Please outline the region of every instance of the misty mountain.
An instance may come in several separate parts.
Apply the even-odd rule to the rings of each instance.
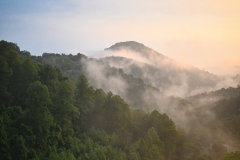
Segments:
[[[173,119],[175,123],[179,126],[185,127],[189,125],[189,121],[188,116],[186,113],[193,109],[193,104],[184,99],[166,95],[157,88],[150,85],[146,83],[141,79],[136,77],[131,74],[125,73],[122,69],[110,66],[107,62],[100,60],[89,58],[82,54],[72,55],[59,54],[49,53],[45,53],[41,56],[30,56],[31,59],[39,63],[44,64],[49,64],[57,67],[66,75],[70,77],[76,82],[78,76],[85,75],[91,85],[96,89],[99,88],[106,92],[111,92],[120,96],[134,109],[140,109],[149,112],[156,110],[162,113],[166,113]],[[27,54],[20,53],[24,58]]]
[[[31,59],[39,63],[44,64],[49,64],[57,67],[65,74],[75,80],[82,75],[86,76],[90,84],[95,88],[100,88],[107,92],[111,92],[119,95],[122,97],[134,108],[142,109],[146,111],[152,111],[158,106],[156,100],[154,100],[156,94],[160,96],[158,97],[162,97],[162,93],[156,88],[152,86],[147,84],[141,79],[137,78],[130,74],[126,74],[123,70],[115,67],[112,67],[107,63],[97,59],[89,58],[82,54],[72,55],[59,54],[49,53],[45,53],[41,56],[30,56]],[[27,54],[20,53],[25,59]]]
[[[208,92],[206,92],[192,96],[185,98],[189,101],[197,105],[210,105],[218,101],[223,100],[228,100],[232,98],[234,98],[240,95],[240,85],[238,85],[237,88],[230,87],[228,88],[223,88],[219,90]]]
[[[127,73],[119,67],[113,67],[105,59],[121,59],[114,63],[122,62],[123,64],[132,63],[137,66],[134,72],[139,73],[143,72],[143,68],[149,72],[154,69],[160,69],[154,65],[130,59],[118,57],[107,57],[99,60],[87,57],[82,54],[72,55],[45,53],[41,56],[33,56],[27,51],[21,51],[17,44],[1,41],[0,46],[1,96],[1,105],[0,124],[2,141],[1,156],[11,159],[11,157],[24,157],[21,159],[35,159],[32,157],[41,157],[36,159],[59,159],[64,156],[64,159],[75,159],[70,157],[77,157],[83,159],[96,159],[100,154],[101,159],[121,157],[125,159],[160,159],[189,160],[201,159],[206,160],[222,159],[227,160],[240,154],[240,136],[239,132],[240,116],[240,86],[224,88],[215,91],[207,92],[184,98],[173,96],[168,96],[157,88],[150,85],[142,79]],[[239,74],[234,79],[239,80]],[[228,82],[228,86],[233,85]],[[16,144],[13,148],[11,144]]]
[[[162,92],[168,95],[173,95],[183,97],[200,93],[208,91],[215,90],[219,89],[223,87],[228,87],[229,84],[236,86],[236,82],[232,79],[228,78],[220,77],[192,66],[180,64],[180,63],[153,50],[153,49],[147,47],[140,43],[132,41],[127,42],[121,42],[114,45],[106,49],[101,59],[104,62],[109,63],[110,66],[123,69],[124,72],[132,75],[143,80],[148,84],[157,88]]]
[[[122,57],[108,57],[100,59],[89,58],[82,54],[72,55],[49,53],[45,53],[41,56],[29,56],[34,60],[43,64],[50,64],[57,67],[65,74],[73,79],[77,79],[81,75],[86,76],[90,84],[95,88],[100,88],[107,92],[111,91],[113,93],[121,96],[129,105],[135,109],[141,109],[148,112],[155,110],[157,110],[162,113],[167,113],[174,121],[178,126],[187,127],[192,118],[190,113],[194,110],[195,104],[194,102],[190,102],[182,98],[177,98],[176,96],[182,96],[190,95],[189,91],[200,93],[214,88],[212,86],[218,85],[216,83],[220,78],[207,72],[198,70],[199,69],[193,67],[197,72],[187,70],[186,68],[176,68],[178,67],[176,62],[166,57],[165,62],[171,62],[166,65],[173,67],[171,69],[166,67],[162,68],[149,64],[151,62],[145,63]],[[138,50],[145,49],[144,54],[149,53],[150,49],[139,43],[140,47],[133,49]],[[112,48],[116,48],[113,53],[116,53],[118,47],[109,47]],[[23,54],[22,51],[20,54],[26,57],[27,52]],[[190,76],[192,83],[189,83],[188,76]],[[120,48],[120,54],[125,53]],[[163,55],[159,54],[161,58],[165,58]],[[133,54],[132,50],[129,54]],[[156,51],[153,55],[157,55]],[[134,53],[139,55],[141,53]],[[195,87],[196,89],[191,89]]]
[[[162,113],[167,113],[174,121],[178,126],[187,127],[189,124],[189,117],[186,113],[190,112],[193,107],[192,103],[186,100],[181,98],[177,98],[173,96],[167,96],[163,93],[157,88],[147,84],[141,79],[134,76],[130,74],[126,74],[122,69],[110,66],[107,62],[100,60],[89,58],[82,54],[72,55],[59,54],[49,53],[45,53],[41,56],[29,56],[28,52],[20,52],[20,55],[24,58],[30,58],[35,61],[41,64],[47,64],[55,66],[59,68],[63,73],[69,77],[75,82],[79,76],[84,75],[88,80],[89,84],[95,88],[95,89],[100,88],[107,92],[111,92],[120,96],[134,109],[140,109],[147,112],[151,112],[156,110]]]
[[[161,54],[146,46],[140,43],[133,41],[129,41],[125,42],[120,42],[115,44],[110,47],[105,49],[105,51],[120,51],[124,49],[128,50],[132,50],[133,51],[150,61],[150,63],[155,63],[153,64],[157,66],[159,65],[163,65],[161,64],[165,61],[166,62],[168,61],[174,63],[174,60]]]
[[[159,159],[163,160],[174,159],[171,157],[178,157],[179,153],[184,156],[184,147],[179,146],[176,142],[182,139],[176,128],[174,123],[166,114],[162,114],[156,111],[149,114],[139,110],[134,111],[130,107],[119,95],[115,95],[110,92],[106,93],[101,89],[94,89],[88,82],[85,76],[81,75],[76,80],[63,74],[58,68],[48,64],[37,63],[29,58],[34,58],[43,62],[46,57],[53,60],[48,54],[44,54],[44,58],[40,57],[32,57],[27,51],[16,51],[11,44],[5,41],[0,41],[0,108],[0,160],[7,160],[17,159],[28,160],[33,159],[38,160],[74,160],[119,159],[123,160],[136,159],[147,159],[152,160]],[[78,55],[78,58],[84,58],[84,56]]]

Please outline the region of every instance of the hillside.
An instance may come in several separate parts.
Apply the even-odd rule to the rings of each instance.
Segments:
[[[0,72],[1,76],[0,81],[1,85],[0,90],[0,126],[1,130],[0,135],[0,159],[9,160],[13,159],[66,160],[75,160],[83,159],[87,160],[102,159],[120,159],[125,160],[134,158],[143,159],[171,159],[177,156],[178,149],[176,142],[181,139],[173,121],[165,114],[154,111],[149,114],[139,110],[131,110],[130,106],[119,96],[115,95],[110,92],[106,93],[101,89],[94,89],[83,75],[78,77],[75,84],[57,68],[50,65],[37,63],[31,60],[20,57],[19,53],[27,56],[13,48],[14,44],[4,41],[0,41]],[[165,135],[164,138],[160,139],[160,135]]]
[[[192,96],[185,98],[188,100],[193,103],[201,105],[211,104],[220,100],[224,100],[222,99],[229,100],[230,98],[234,98],[240,95],[240,85],[238,85],[237,88],[230,87],[228,88],[223,88],[219,90],[208,92],[206,92]]]
[[[142,80],[126,73],[121,69],[111,67],[105,62],[87,57],[82,54],[75,55],[55,54],[45,53],[41,56],[32,56],[30,52],[21,50],[15,43],[0,41],[0,72],[1,76],[0,99],[0,145],[0,159],[58,159],[62,160],[67,159],[75,160],[80,159],[92,160],[97,159],[118,159],[127,160],[138,159],[142,160],[146,159],[153,160],[157,159],[164,160],[213,160],[218,159],[231,160],[239,156],[240,145],[240,114],[239,110],[240,102],[239,86],[235,88],[231,87],[197,95],[185,99],[173,96],[167,96],[154,87],[148,85]],[[202,99],[214,97],[219,97],[213,101],[207,99],[203,104]],[[114,91],[129,97],[123,97],[112,93],[110,89]],[[105,91],[98,86],[109,90]]]
[[[72,78],[73,80],[82,75],[86,76],[90,84],[95,88],[100,88],[107,92],[111,91],[112,93],[117,94],[124,98],[132,107],[145,110],[150,111],[150,108],[155,108],[153,107],[157,105],[155,101],[149,101],[148,99],[153,96],[157,94],[161,95],[161,92],[156,88],[146,84],[143,80],[139,78],[135,78],[133,75],[124,73],[123,69],[119,69],[114,67],[110,67],[108,63],[104,63],[101,61],[95,59],[89,58],[82,54],[72,55],[59,54],[49,53],[45,53],[41,56],[30,56],[31,59],[42,64],[50,64],[54,66],[59,67],[62,72]]]
[[[122,42],[118,43],[106,49],[105,48],[106,54],[103,54],[101,60],[106,63],[109,63],[111,67],[122,68],[124,72],[125,72],[143,80],[148,84],[154,86],[167,95],[171,95],[183,97],[197,94],[198,93],[220,89],[224,87],[229,87],[230,81],[232,86],[236,88],[237,82],[232,78],[220,77],[205,71],[199,69],[195,67],[185,65],[180,63],[157,52],[152,49],[147,47],[140,43],[132,41],[128,42]]]
[[[30,56],[31,59],[43,64],[50,64],[59,67],[63,73],[74,79],[81,75],[86,76],[89,82],[95,89],[100,88],[106,92],[110,91],[121,96],[129,105],[135,109],[141,109],[147,112],[152,112],[153,110],[157,110],[162,113],[167,113],[174,121],[176,125],[186,129],[194,123],[197,123],[198,119],[196,120],[191,116],[191,112],[195,112],[195,108],[199,104],[203,105],[204,103],[197,103],[193,101],[189,101],[190,99],[185,100],[184,98],[176,98],[179,96],[188,95],[190,89],[188,85],[190,85],[188,79],[185,77],[178,77],[184,72],[178,72],[174,70],[166,70],[166,68],[161,69],[155,66],[148,64],[121,57],[109,57],[98,60],[93,58],[89,58],[82,54],[72,55],[45,53],[41,56]],[[198,82],[203,85],[197,89],[201,93],[206,90],[210,90],[207,86],[211,86],[207,80],[212,79],[207,76],[213,76],[213,79],[217,77],[204,71],[200,78],[197,76],[193,76],[193,84],[197,83],[198,79],[202,80]],[[138,49],[142,47],[146,49],[146,52],[152,49],[147,48],[140,43]],[[213,85],[218,84],[212,80]],[[111,67],[113,63],[115,67]],[[119,66],[125,67],[123,69]],[[159,88],[163,86],[166,88]],[[186,76],[186,73],[182,74]],[[176,80],[173,79],[174,76]]]

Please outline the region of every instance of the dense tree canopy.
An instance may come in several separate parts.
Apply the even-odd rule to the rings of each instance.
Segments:
[[[221,126],[222,131],[228,130],[235,140],[240,141],[239,130],[240,119],[239,108],[239,94],[227,100],[222,100],[215,104],[208,110],[215,113],[218,120],[205,123],[201,123],[194,125],[188,132],[178,129],[175,124],[167,115],[156,110],[147,113],[139,109],[134,109],[121,97],[110,92],[105,93],[102,89],[96,89],[90,85],[87,78],[83,75],[79,75],[77,79],[70,77],[66,77],[58,68],[48,64],[42,64],[41,57],[35,57],[33,59],[28,51],[20,51],[19,47],[15,44],[4,41],[0,41],[0,48],[0,140],[0,159],[36,159],[63,160],[68,159],[73,160],[77,159],[92,160],[98,159],[109,160],[115,159],[124,160],[174,160],[197,159],[206,160],[221,159],[225,160],[232,159],[239,159],[239,151],[228,153],[226,146],[231,146],[223,140],[212,135],[212,131],[216,130],[216,126]],[[68,59],[74,61],[78,61],[82,58],[87,58],[79,54],[75,56],[69,54]],[[61,60],[61,56],[66,59],[67,55],[53,55],[60,57],[56,63],[64,64],[66,62]],[[67,69],[72,68],[67,64],[62,68]],[[44,54],[42,57],[51,57],[51,54]],[[196,112],[195,118],[201,117]]]

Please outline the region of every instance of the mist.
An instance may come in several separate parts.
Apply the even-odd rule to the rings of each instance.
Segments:
[[[102,52],[100,58],[89,58],[82,54],[72,55],[63,55],[45,54],[43,57],[46,61],[62,67],[66,74],[74,75],[76,79],[78,75],[85,75],[90,85],[96,89],[100,88],[105,92],[111,92],[116,95],[120,95],[130,106],[133,112],[137,109],[139,109],[150,114],[152,111],[156,110],[162,114],[166,113],[174,123],[179,131],[184,131],[187,137],[194,140],[198,140],[198,144],[207,150],[210,149],[213,143],[223,144],[229,146],[229,152],[238,148],[238,142],[235,136],[228,132],[226,125],[225,119],[219,119],[223,113],[219,114],[218,107],[224,104],[228,107],[235,106],[231,99],[240,94],[240,80],[239,76],[221,76],[215,75],[192,66],[182,64],[153,50],[135,42],[130,42],[134,47],[117,48],[115,46]]]
[[[165,94],[169,96],[172,95],[180,97],[187,97],[192,95],[199,94],[204,92],[208,92],[228,87],[235,87],[239,84],[232,76],[226,75],[216,75],[192,66],[180,63],[174,60],[156,52],[150,49],[141,53],[135,51],[128,48],[122,48],[117,50],[106,50],[95,56],[94,57],[108,63],[111,67],[122,68],[125,73],[130,74],[138,78],[143,79],[146,83],[155,87],[161,90]]]
[[[108,71],[106,70],[106,66],[103,65],[98,63],[97,61],[91,61],[87,62],[83,60],[81,63],[83,64],[86,71],[86,75],[88,78],[91,85],[96,88],[101,88],[105,90],[107,92],[111,91],[112,92],[115,94],[124,95],[126,91],[128,86],[127,84],[122,78],[119,74],[117,74],[113,76],[108,76]],[[127,96],[123,96],[125,97]]]
[[[138,109],[144,111],[148,117],[154,110],[167,115],[179,132],[180,141],[184,141],[186,146],[182,152],[202,154],[201,157],[187,156],[183,159],[208,159],[204,156],[217,144],[219,148],[226,149],[230,152],[236,150],[240,150],[240,57],[240,23],[239,19],[240,11],[240,3],[236,1],[172,1],[111,1],[107,0],[99,1],[81,1],[72,0],[68,1],[48,1],[44,2],[28,1],[18,3],[11,1],[0,1],[0,19],[3,25],[0,25],[0,34],[3,39],[17,43],[23,48],[29,50],[34,55],[29,55],[19,50],[20,59],[24,62],[17,67],[10,63],[17,60],[16,56],[11,62],[11,57],[5,54],[9,52],[6,46],[0,48],[1,53],[0,60],[9,64],[1,63],[3,67],[0,71],[4,73],[1,90],[10,92],[3,93],[7,98],[3,97],[4,102],[12,101],[15,109],[25,106],[25,102],[21,105],[15,101],[23,102],[23,97],[28,98],[28,93],[21,95],[31,78],[31,74],[35,74],[34,65],[36,69],[36,77],[32,77],[40,80],[45,83],[44,78],[49,79],[49,93],[53,103],[50,108],[55,112],[54,106],[59,106],[53,102],[59,100],[59,104],[68,110],[67,106],[62,105],[61,94],[57,93],[62,81],[68,80],[74,86],[79,76],[84,75],[91,86],[95,89],[101,89],[108,95],[118,95],[130,106],[132,114]],[[3,141],[10,144],[5,148],[12,154],[13,149],[18,154],[34,154],[35,150],[26,149],[23,145],[31,145],[38,137],[26,135],[22,133],[18,136],[17,132],[26,131],[30,133],[30,129],[25,125],[25,115],[32,116],[31,110],[22,112],[23,117],[16,117],[19,121],[12,119],[10,115],[16,116],[15,112],[21,111],[5,107],[7,112],[1,117]],[[61,153],[77,152],[87,147],[79,143],[74,137],[66,138],[59,126],[74,118],[65,118],[56,114],[57,119],[64,119],[57,125],[48,129],[55,132],[49,135],[49,141],[45,137],[44,142],[51,144],[54,148],[46,147],[42,149],[59,152],[59,157],[64,157]],[[56,81],[52,81],[49,77],[44,77],[45,68],[40,65],[49,64],[58,68],[62,71],[62,76],[56,68]],[[124,40],[134,39],[152,47],[158,51],[156,51],[140,43],[132,41],[117,43],[93,56],[89,57],[110,44]],[[9,147],[15,140],[23,150]],[[99,149],[96,153],[105,152],[100,143],[95,143]],[[14,125],[14,129],[9,128],[3,119]],[[8,130],[12,132],[11,138],[4,135]],[[28,64],[26,59],[33,59],[33,64]],[[176,148],[181,148],[181,142],[177,142]],[[135,137],[134,128],[128,127]],[[160,139],[164,140],[168,138],[159,134]],[[128,146],[121,149],[134,150]],[[29,76],[24,70],[29,67]],[[71,55],[60,54],[54,54],[63,52]],[[75,106],[74,101],[68,108]],[[80,112],[80,117],[84,117],[84,113]],[[36,126],[32,122],[33,132]],[[177,151],[175,156],[181,159]],[[131,156],[138,156],[133,151]],[[45,136],[36,132],[41,138]],[[52,54],[38,55],[47,52]],[[18,83],[26,79],[23,84]],[[21,84],[26,86],[20,89]],[[101,132],[95,134],[102,136]],[[41,153],[41,149],[35,151]],[[136,137],[145,138],[141,135]],[[80,151],[87,156],[86,152]],[[119,135],[122,139],[126,137]],[[132,143],[126,139],[127,143]],[[58,144],[60,148],[55,148]],[[45,145],[36,146],[37,148]],[[66,146],[65,150],[61,147]]]
[[[106,68],[100,66],[105,63],[110,67],[121,71],[136,78],[142,79],[145,85],[149,85],[159,90],[157,92],[145,89],[137,93],[139,95],[138,99],[141,100],[142,105],[141,109],[149,113],[155,109],[161,113],[165,113],[173,120],[177,127],[177,128],[185,130],[190,136],[194,136],[194,132],[202,132],[203,136],[202,143],[206,148],[210,148],[213,143],[222,139],[221,143],[225,144],[229,150],[234,150],[238,149],[235,138],[230,134],[223,130],[224,126],[220,124],[219,128],[213,132],[209,124],[219,120],[216,114],[212,109],[218,101],[225,99],[230,99],[234,95],[220,94],[218,93],[229,90],[234,90],[240,82],[237,76],[221,75],[216,75],[192,66],[180,63],[174,60],[148,48],[144,50],[137,48],[141,51],[140,53],[133,49],[129,49],[129,47],[122,47],[124,48],[108,49],[93,57],[98,59],[98,63],[85,63],[88,74],[92,80],[96,76],[95,80],[90,82],[98,88],[102,88],[106,91],[111,91],[115,94],[118,94],[122,97],[134,108],[138,108],[134,102],[134,99],[129,95],[129,90],[132,90],[131,85],[123,78],[121,74],[107,75]]]
[[[89,86],[93,96],[99,96],[93,90],[102,92],[102,101],[96,101],[90,119],[93,118],[89,123],[101,121],[101,113],[98,117],[98,111],[107,109],[103,102],[109,98],[107,95],[117,97],[128,107],[133,119],[133,125],[139,125],[139,130],[145,131],[145,127],[141,128],[141,123],[148,125],[157,121],[155,118],[159,118],[158,124],[164,123],[164,127],[155,127],[158,129],[168,130],[168,126],[174,127],[168,131],[170,135],[172,130],[176,130],[178,134],[173,136],[184,143],[184,148],[181,152],[187,157],[191,156],[196,153],[203,155],[204,154],[211,155],[217,145],[223,153],[240,150],[238,134],[238,121],[240,97],[239,98],[240,88],[240,75],[234,76],[220,76],[204,71],[192,66],[182,64],[139,43],[131,41],[118,43],[103,51],[99,59],[93,58],[89,58],[83,54],[72,55],[45,53],[41,57],[31,56],[37,63],[50,64],[56,66],[68,76],[72,82],[76,83],[79,76],[84,75],[87,79],[85,86]],[[108,124],[103,121],[100,126],[108,128]],[[23,54],[26,52],[20,52],[24,58],[30,55]],[[130,123],[129,129],[135,132]],[[114,107],[115,103],[107,104]],[[81,115],[85,116],[83,110]],[[165,134],[163,138],[168,137]],[[197,146],[190,146],[193,144]]]

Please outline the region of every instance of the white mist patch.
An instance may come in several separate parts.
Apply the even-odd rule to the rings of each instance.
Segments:
[[[82,61],[83,64],[86,69],[88,79],[89,79],[91,85],[92,85],[96,88],[101,88],[105,90],[106,91],[110,91],[114,93],[114,94],[125,95],[125,92],[127,88],[127,85],[123,79],[119,76],[109,76],[105,75],[104,67],[105,66],[101,65],[95,61],[92,61],[88,62]]]
[[[172,80],[172,85],[164,91],[165,94],[169,96],[172,95],[180,97],[184,97],[190,93],[188,93],[189,89],[188,82],[188,76],[186,74],[182,74],[178,76],[177,79],[172,77],[170,77],[171,82]]]
[[[115,51],[111,50],[107,50],[103,51],[100,53],[92,57],[96,58],[100,58],[113,56],[118,57],[123,57],[135,60],[136,61],[144,63],[151,64],[151,61],[147,60],[147,59],[140,55],[139,54],[139,53],[132,50],[125,48],[127,49],[113,50]]]
[[[166,113],[174,122],[178,127],[183,128],[188,131],[199,122],[205,124],[216,119],[216,115],[208,109],[204,110],[203,106],[221,100],[221,97],[210,97],[199,99],[196,104],[182,98],[184,98],[193,95],[216,90],[223,88],[234,87],[238,86],[238,82],[233,78],[226,76],[218,76],[191,66],[181,64],[154,51],[146,50],[141,53],[125,47],[117,50],[106,50],[93,57],[99,58],[99,62],[106,65],[107,64],[112,67],[121,68],[124,72],[126,74],[132,75],[143,80],[145,84],[150,85],[160,90],[160,93],[154,92],[150,92],[146,90],[140,90],[138,99],[145,105],[142,109],[148,112],[150,112],[156,109],[161,113]],[[112,75],[111,77],[107,75],[104,69],[100,64],[93,61],[85,65],[89,76],[93,79],[91,83],[98,88],[102,88],[106,91],[110,91],[121,96],[127,103],[131,104],[134,100],[129,98],[128,91],[130,88],[125,79],[119,75]],[[137,108],[138,102],[136,106],[132,106]]]
[[[238,82],[232,78],[225,76],[218,76],[191,66],[187,65],[181,64],[170,58],[164,56],[155,51],[148,48],[144,50],[140,53],[126,47],[123,47],[117,50],[106,50],[97,56],[100,57],[108,57],[102,60],[108,62],[110,66],[118,68],[122,68],[125,73],[134,75],[135,77],[140,78],[146,83],[161,90],[164,94],[168,95],[172,95],[181,97],[185,97],[205,92],[208,92],[216,90],[227,87],[237,87]],[[115,61],[113,60],[115,57]]]

